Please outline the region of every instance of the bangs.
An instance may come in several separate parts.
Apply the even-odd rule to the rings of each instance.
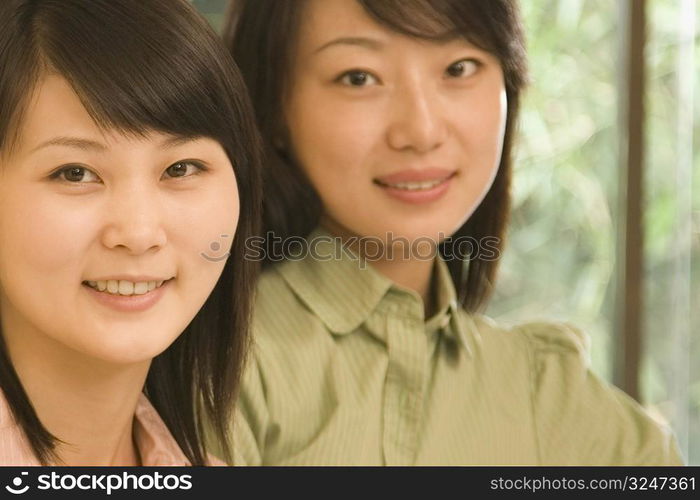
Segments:
[[[222,123],[237,106],[225,101],[237,92],[227,87],[223,75],[230,76],[230,70],[220,64],[223,51],[217,50],[215,33],[211,32],[211,40],[203,39],[200,33],[211,30],[208,25],[179,2],[146,1],[138,16],[134,16],[133,4],[128,11],[118,2],[92,2],[69,0],[46,3],[33,19],[34,49],[40,70],[35,72],[35,78],[47,73],[55,73],[65,78],[71,85],[89,114],[100,128],[113,129],[125,134],[145,135],[151,129],[175,135],[216,137],[232,124]],[[164,17],[175,21],[168,24],[163,22]],[[199,40],[196,44],[186,40]]]
[[[468,17],[461,14],[458,4],[472,3],[464,0],[451,1],[447,0],[356,0],[373,19],[382,25],[394,31],[411,37],[437,41],[448,41],[459,37],[464,38],[479,48],[490,51],[494,50],[487,37],[476,28],[484,20],[479,19],[478,13],[469,8],[470,13]]]

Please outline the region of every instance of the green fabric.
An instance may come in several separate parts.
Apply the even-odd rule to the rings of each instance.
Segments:
[[[254,322],[254,344],[246,370],[233,428],[235,464],[465,465],[470,464],[539,465],[682,464],[674,438],[668,428],[654,422],[631,398],[596,377],[589,369],[586,336],[567,324],[535,323],[506,328],[481,315],[470,315],[458,306],[446,263],[436,261],[437,314],[425,322],[421,298],[416,293],[397,287],[370,267],[363,268],[319,229],[309,239],[325,236],[327,242],[315,245],[315,258],[284,262],[265,272],[259,285]]]

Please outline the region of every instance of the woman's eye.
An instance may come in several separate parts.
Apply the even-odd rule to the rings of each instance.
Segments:
[[[361,87],[369,85],[378,83],[378,79],[370,73],[364,71],[354,70],[344,73],[339,79],[340,83],[350,86],[355,87]]]
[[[180,161],[170,166],[165,170],[165,174],[172,178],[185,177],[198,174],[201,171],[207,170],[203,166],[197,163],[190,161]]]
[[[51,179],[59,179],[71,183],[81,183],[100,182],[99,178],[95,173],[84,167],[72,165],[62,168],[51,175]]]
[[[466,77],[470,76],[475,73],[481,63],[473,59],[464,59],[451,64],[446,70],[446,74],[450,77],[457,78]]]

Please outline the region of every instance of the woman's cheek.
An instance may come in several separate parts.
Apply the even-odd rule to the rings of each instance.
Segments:
[[[188,249],[188,254],[194,261],[195,265],[203,270],[221,267],[211,264],[223,263],[221,257],[230,251],[236,232],[240,213],[239,198],[235,183],[227,178],[218,188],[203,191],[198,201],[190,203],[192,208],[187,218],[182,218],[173,230],[176,231],[178,240],[182,241]]]
[[[319,174],[335,173],[339,177],[346,177],[349,181],[356,174],[362,159],[374,146],[381,134],[382,118],[382,103],[375,99],[363,99],[356,97],[349,97],[344,90],[333,87],[319,87],[301,84],[287,111],[287,120],[291,137],[292,147],[302,167],[308,172],[320,171]]]
[[[33,267],[39,271],[54,273],[89,257],[86,253],[92,241],[98,237],[99,230],[98,215],[87,206],[81,208],[74,203],[65,203],[58,197],[37,195],[36,197],[26,196],[32,203],[15,203],[10,240],[16,242],[16,250],[22,253],[21,260],[33,263]]]

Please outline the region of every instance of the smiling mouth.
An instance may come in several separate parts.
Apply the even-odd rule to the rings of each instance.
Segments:
[[[374,179],[373,182],[380,187],[396,189],[406,191],[426,191],[434,188],[452,179],[457,173],[453,172],[442,178],[424,181],[404,182],[389,183],[381,181],[378,179]]]
[[[82,284],[91,288],[97,291],[106,293],[111,295],[124,296],[132,296],[143,295],[159,288],[175,278],[171,278],[167,280],[163,280],[143,282],[133,282],[125,280],[117,280],[83,281]]]

